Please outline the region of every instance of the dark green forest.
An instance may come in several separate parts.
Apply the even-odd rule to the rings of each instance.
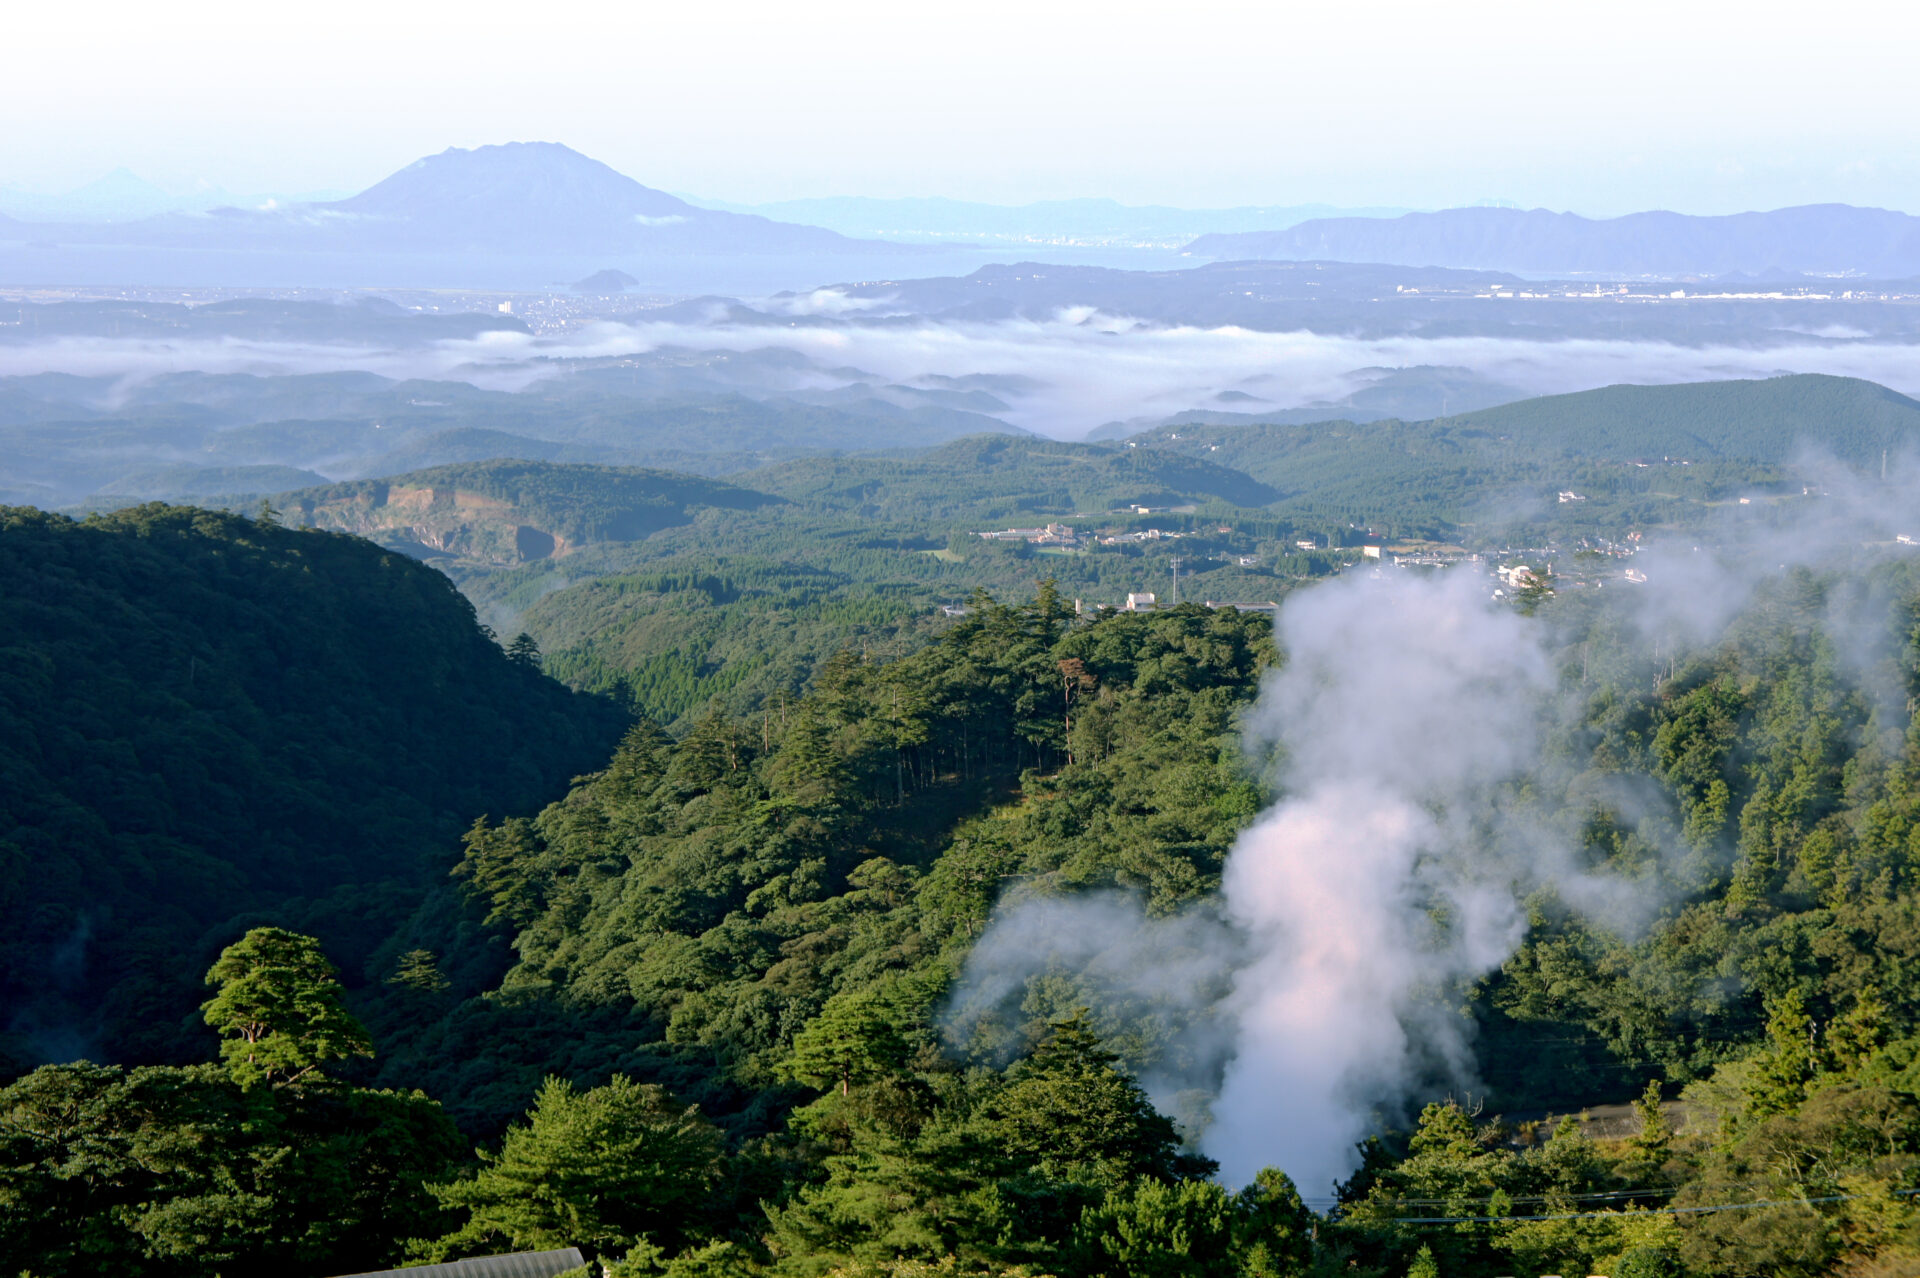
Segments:
[[[325,934],[341,955],[362,959],[410,912],[418,875],[479,810],[537,805],[601,760],[622,729],[620,713],[513,662],[475,623],[472,607],[439,572],[360,540],[207,511],[148,506],[80,522],[19,507],[0,513],[0,899],[9,925],[0,941],[0,1003],[11,1009],[0,1044],[15,1068],[51,1051],[140,1064],[198,1055],[197,1035],[182,1024],[204,966],[230,938],[209,931],[263,911]]]
[[[1709,636],[1647,642],[1623,588],[1537,587],[1505,600],[1549,651],[1555,685],[1542,755],[1509,783],[1511,803],[1569,838],[1587,873],[1656,903],[1642,927],[1582,914],[1545,886],[1525,899],[1526,935],[1497,970],[1421,996],[1464,1028],[1473,1060],[1384,1111],[1333,1198],[1271,1166],[1248,1185],[1222,1184],[1203,1152],[1207,1104],[1151,1090],[1186,1043],[1162,1011],[1055,967],[964,1028],[951,1014],[970,953],[1008,902],[1112,892],[1160,921],[1214,908],[1234,841],[1283,791],[1254,719],[1264,680],[1287,664],[1269,613],[1192,603],[1125,613],[1100,593],[1155,561],[965,541],[974,516],[1027,518],[1026,492],[1099,505],[1164,478],[1193,510],[1145,516],[1236,556],[1308,528],[1214,473],[1233,463],[964,439],[927,458],[821,459],[739,482],[765,504],[690,480],[673,520],[629,541],[592,541],[620,506],[591,472],[524,470],[503,503],[583,501],[578,554],[506,567],[426,563],[359,537],[302,526],[296,503],[240,514],[154,505],[76,520],[18,507],[0,513],[0,899],[13,926],[0,946],[0,1271],[37,1275],[325,1275],[517,1250],[578,1246],[610,1275],[1380,1278],[1562,1274],[1898,1278],[1920,1269],[1920,564],[1892,546],[1847,546],[1812,566],[1769,570]],[[1353,559],[1328,557],[1233,571],[1281,600]],[[1610,536],[1663,527],[1626,502],[1603,514]],[[1468,493],[1484,478],[1435,470],[1424,482]],[[649,503],[667,477],[612,473]],[[1714,529],[1705,487],[1680,527]]]

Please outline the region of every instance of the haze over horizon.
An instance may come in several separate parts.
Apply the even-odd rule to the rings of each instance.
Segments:
[[[1502,1278],[1920,1278],[1920,79],[1920,12],[1864,4],[1540,3],[740,0],[681,5],[76,0],[9,11],[0,191],[0,1276],[168,1278]]]
[[[1193,208],[1304,204],[1438,208],[1495,200],[1603,217],[1646,209],[1719,213],[1827,202],[1920,209],[1920,159],[1905,131],[1917,91],[1899,63],[1920,29],[1916,16],[1850,2],[1787,42],[1766,10],[1731,25],[1712,4],[1616,6],[1604,24],[1497,3],[1444,9],[1395,4],[1308,13],[1205,4],[1172,25],[1148,6],[947,6],[936,40],[863,0],[837,0],[804,12],[738,1],[675,14],[565,6],[531,33],[505,5],[382,7],[353,2],[319,26],[221,1],[163,14],[120,3],[92,4],[93,22],[46,10],[18,15],[20,41],[37,49],[0,84],[0,111],[39,123],[0,138],[0,184],[43,193],[71,190],[124,166],[163,187],[268,192],[362,189],[423,154],[510,139],[560,140],[652,186],[740,204],[829,196],[936,196],[1001,204],[1077,196]]]

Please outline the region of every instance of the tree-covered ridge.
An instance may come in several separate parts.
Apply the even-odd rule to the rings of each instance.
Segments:
[[[1803,484],[1825,480],[1795,469],[1805,456],[1832,458],[1861,469],[1878,469],[1885,453],[1897,462],[1920,435],[1920,404],[1870,381],[1818,375],[1792,375],[1760,380],[1649,386],[1620,385],[1424,421],[1327,422],[1314,424],[1168,425],[1130,437],[1135,449],[1191,457],[1238,469],[1273,490],[1268,510],[1307,529],[1348,520],[1375,525],[1390,536],[1434,536],[1480,546],[1488,536],[1524,545],[1529,537],[1622,536],[1630,530],[1699,523],[1714,503],[1754,494],[1800,494]]]
[[[1453,425],[1490,432],[1545,453],[1623,461],[1671,456],[1696,460],[1737,460],[1779,464],[1793,462],[1800,450],[1812,448],[1858,468],[1877,467],[1883,450],[1904,451],[1920,437],[1920,402],[1871,381],[1820,374],[1798,374],[1761,379],[1663,385],[1616,385],[1578,393],[1537,398],[1444,419]]]
[[[1214,501],[1241,507],[1261,507],[1277,495],[1241,472],[1208,459],[1148,454],[1122,446],[1074,443],[997,434],[972,436],[901,458],[805,458],[739,474],[738,481],[789,498],[894,521],[902,517],[938,520],[961,512],[994,515],[1030,510],[1103,512],[1136,504],[1163,506],[1177,502]]]
[[[547,1008],[583,1027],[574,1058],[647,1073],[723,1113],[751,1103],[743,1121],[761,1124],[782,1104],[781,1066],[794,1036],[836,992],[887,988],[886,998],[922,1018],[940,996],[1005,885],[1118,886],[1170,904],[1209,889],[1230,841],[1259,800],[1231,742],[1237,710],[1251,700],[1271,649],[1265,617],[1191,607],[1154,614],[1118,614],[1076,627],[1052,590],[1020,608],[975,600],[975,610],[924,650],[882,664],[848,651],[827,662],[807,695],[740,719],[704,718],[677,743],[644,726],[629,735],[607,768],[537,817],[476,824],[456,875],[496,925],[512,930],[518,962],[494,996],[450,1008],[436,1025],[401,1018],[390,1070],[427,1069],[470,1122],[499,1121],[544,1068],[538,1040],[523,1038]],[[418,944],[444,948],[450,941],[422,929]]]
[[[476,813],[497,805],[533,806],[599,758],[621,729],[618,713],[514,663],[475,625],[472,608],[440,573],[361,540],[221,514],[153,505],[78,522],[26,508],[0,512],[0,884],[9,933],[0,942],[0,1002],[9,1006],[7,1053],[22,1064],[56,1051],[143,1062],[196,1055],[179,1023],[194,1003],[181,957],[205,962],[224,922],[262,909],[305,920],[344,956],[365,956],[385,938],[427,861]]]
[[[1572,454],[1454,418],[1430,422],[1323,423],[1310,426],[1183,427],[1152,432],[1133,440],[1141,451],[1203,452],[1224,464],[1235,465],[1277,491],[1268,516],[1320,535],[1353,523],[1393,538],[1432,538],[1481,548],[1548,539],[1572,541],[1585,536],[1621,537],[1631,530],[1699,524],[1714,501],[1780,490],[1789,474],[1778,462],[1709,458],[1683,466],[1656,452],[1650,465]],[[1575,492],[1581,501],[1560,502],[1560,492]]]
[[[278,498],[291,520],[407,542],[463,557],[510,562],[546,556],[592,542],[635,540],[684,522],[698,509],[751,510],[777,503],[778,498],[722,482],[667,471],[497,459],[293,491]]]

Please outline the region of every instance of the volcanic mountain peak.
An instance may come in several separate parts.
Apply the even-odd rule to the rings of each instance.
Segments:
[[[361,193],[328,206],[341,212],[388,217],[428,217],[463,209],[497,211],[506,206],[556,215],[577,215],[582,210],[617,211],[642,218],[685,218],[699,211],[684,201],[646,186],[562,144],[547,142],[516,142],[465,149],[456,147],[413,162]]]

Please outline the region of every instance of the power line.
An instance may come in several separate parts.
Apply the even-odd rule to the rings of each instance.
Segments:
[[[1557,1201],[1594,1201],[1624,1198],[1667,1196],[1677,1193],[1682,1186],[1670,1186],[1583,1193],[1579,1194],[1510,1196],[1505,1199],[1511,1204]],[[1495,1201],[1493,1196],[1466,1199],[1401,1199],[1395,1201],[1395,1206],[1419,1206],[1444,1205],[1449,1202],[1470,1203],[1482,1203]]]
[[[1392,1217],[1380,1223],[1417,1224],[1539,1222],[1599,1218],[1621,1219],[1629,1214],[1616,1211],[1598,1211],[1537,1215],[1430,1217]],[[1850,1194],[1795,1199],[1690,1207],[1669,1207],[1650,1208],[1645,1214],[1691,1215],[1788,1206],[1806,1206],[1864,1199],[1874,1195]],[[1893,1197],[1920,1195],[1920,1189],[1892,1191]]]
[[[1503,1195],[1498,1194],[1470,1197],[1454,1197],[1443,1199],[1423,1199],[1401,1198],[1382,1205],[1397,1207],[1442,1206],[1453,1203],[1464,1204],[1490,1203],[1499,1200],[1514,1204],[1560,1201],[1590,1201],[1623,1198],[1670,1196],[1688,1186],[1670,1185],[1564,1194]],[[1767,1182],[1744,1181],[1740,1182],[1720,1182],[1721,1190],[1756,1187]],[[1340,1202],[1338,1198],[1330,1196],[1312,1200],[1334,1204]]]

